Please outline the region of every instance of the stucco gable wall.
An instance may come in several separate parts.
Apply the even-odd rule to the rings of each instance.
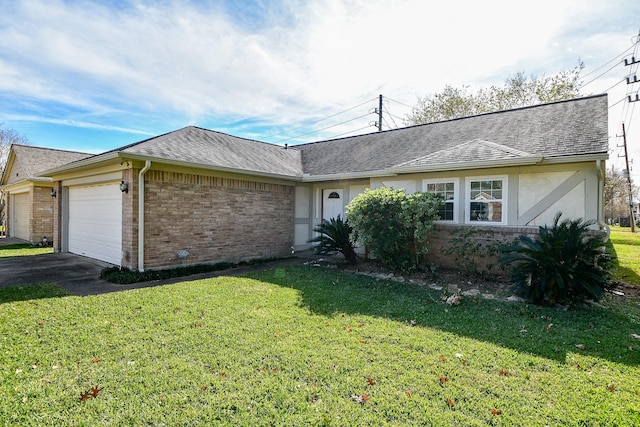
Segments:
[[[290,254],[293,243],[294,217],[294,187],[290,185],[258,182],[254,181],[157,170],[150,170],[145,176],[145,268],[154,268],[226,261],[237,261],[282,256]]]

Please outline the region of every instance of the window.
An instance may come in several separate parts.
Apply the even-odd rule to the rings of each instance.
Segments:
[[[450,221],[457,222],[457,199],[456,194],[457,180],[443,180],[441,181],[425,180],[423,182],[423,191],[430,193],[441,195],[445,201],[438,213],[441,221]]]
[[[468,206],[467,213],[467,222],[489,222],[502,224],[506,223],[506,213],[503,209],[506,196],[506,177],[493,177],[491,178],[468,178],[467,183]]]

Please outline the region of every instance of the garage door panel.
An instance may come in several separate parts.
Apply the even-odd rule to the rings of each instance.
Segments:
[[[30,240],[29,225],[30,221],[29,216],[29,193],[24,193],[13,195],[13,204],[12,233],[13,237],[25,240]]]
[[[122,195],[117,184],[106,184],[81,187],[69,187],[68,232],[69,252],[102,260],[117,265],[121,264],[122,238],[121,230],[122,218]]]

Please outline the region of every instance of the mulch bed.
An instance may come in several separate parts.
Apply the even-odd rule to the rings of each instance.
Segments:
[[[486,297],[505,299],[513,295],[510,289],[510,284],[508,276],[478,277],[468,277],[454,270],[438,270],[433,274],[426,272],[405,273],[393,272],[383,266],[378,262],[370,260],[361,260],[355,265],[348,265],[341,257],[328,256],[307,262],[311,264],[363,274],[373,277],[412,283],[421,286],[428,286],[437,290],[441,289],[444,293],[453,294],[477,293]],[[640,299],[640,286],[633,283],[618,281],[611,281],[609,293],[616,296]]]

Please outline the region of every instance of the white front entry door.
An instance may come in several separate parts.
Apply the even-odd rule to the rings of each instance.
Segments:
[[[345,219],[344,206],[343,189],[323,189],[323,194],[322,217],[325,221],[331,218],[336,218],[339,214],[343,220]]]

